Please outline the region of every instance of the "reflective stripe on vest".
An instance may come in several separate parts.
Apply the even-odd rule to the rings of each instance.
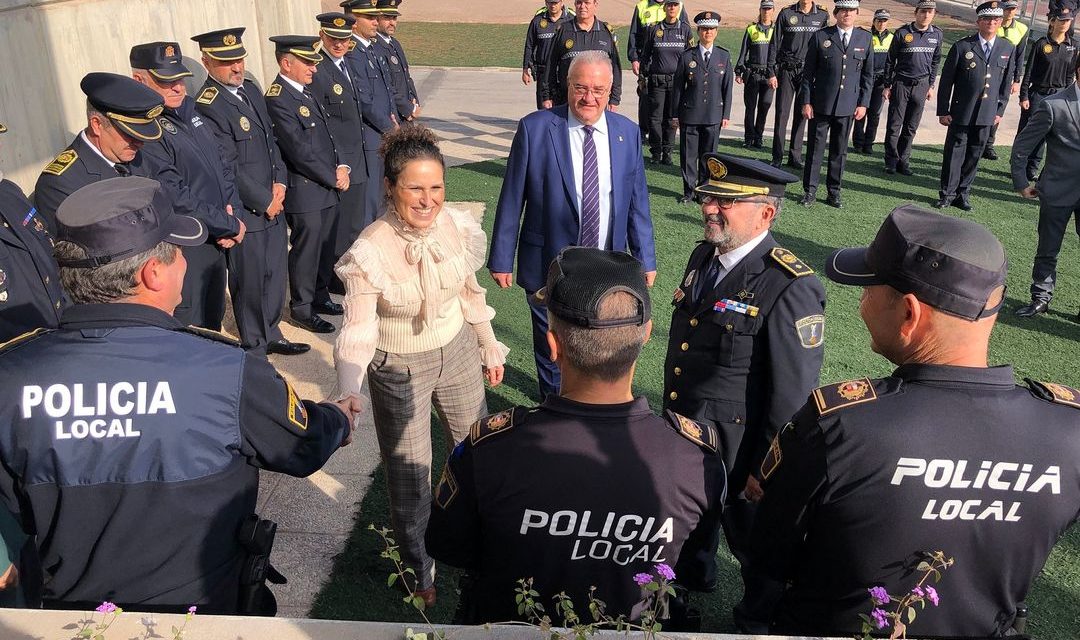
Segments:
[[[996,35],[1004,37],[1016,47],[1028,32],[1028,26],[1015,19],[1008,28],[1004,27],[999,27]]]
[[[766,43],[771,40],[774,28],[771,24],[767,30],[762,30],[758,23],[752,23],[747,27],[746,32],[751,43],[756,44]]]
[[[873,49],[875,53],[887,53],[891,45],[894,36],[894,32],[889,32],[884,39],[879,39],[879,35],[873,34],[872,37]]]
[[[640,23],[645,26],[650,26],[658,23],[665,18],[664,7],[663,3],[657,4],[651,0],[639,0],[637,7],[638,18]]]

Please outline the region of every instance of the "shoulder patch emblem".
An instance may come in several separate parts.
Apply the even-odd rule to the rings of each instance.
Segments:
[[[304,105],[301,105],[298,110],[299,114],[304,117],[310,117],[311,113],[308,107]]]
[[[43,169],[43,173],[59,176],[63,174],[78,158],[76,150],[68,149],[57,155],[52,162]]]
[[[219,91],[216,87],[210,86],[202,91],[196,100],[197,103],[209,105],[212,104],[218,95]]]
[[[573,48],[574,44],[574,43],[573,39],[567,39],[564,44],[564,47],[568,50]]]
[[[177,134],[177,129],[175,125],[165,117],[159,118],[159,123],[162,128],[169,133],[173,135]]]
[[[802,318],[796,321],[795,327],[799,337],[800,343],[803,348],[810,349],[821,347],[824,343],[824,338],[825,316],[818,314]]]
[[[773,259],[788,271],[797,277],[810,275],[815,272],[789,251],[779,247],[773,248],[770,254]]]
[[[1,344],[0,345],[0,352],[6,351],[6,350],[26,343],[52,330],[40,327],[19,335]]]
[[[287,415],[290,422],[300,429],[306,431],[308,426],[308,416],[306,408],[295,391],[288,382],[286,382],[288,399]]]
[[[668,410],[666,412],[669,423],[684,437],[698,445],[713,453],[717,453],[717,437],[715,431],[711,426],[699,424],[693,420],[675,412]]]
[[[265,93],[266,97],[276,97],[280,95],[282,89],[281,85],[275,83],[270,85],[270,86]]]
[[[475,445],[489,436],[497,433],[509,431],[514,425],[514,410],[511,409],[487,416],[476,422],[473,426],[471,432],[471,442]]]
[[[767,452],[760,466],[760,474],[763,480],[768,480],[780,465],[783,457],[782,450],[780,443],[780,433],[791,427],[793,423],[789,422],[773,439]]]
[[[913,34],[909,33],[905,34],[903,39],[905,43],[911,43],[913,40]]]
[[[539,23],[539,27],[542,29],[546,29],[548,25],[548,21],[545,19],[541,19]]]
[[[1048,54],[1052,53],[1053,49],[1052,45],[1048,43],[1045,43],[1043,47],[1043,52],[1044,54]]]
[[[450,506],[458,491],[458,484],[450,469],[449,462],[443,468],[440,480],[435,492],[434,501],[439,508],[445,510]]]
[[[872,383],[868,378],[863,378],[820,387],[814,390],[812,394],[816,406],[820,415],[826,415],[840,408],[876,400],[877,396]]]
[[[1027,379],[1027,381],[1033,390],[1037,391],[1046,399],[1054,403],[1068,405],[1076,408],[1080,408],[1080,390],[1068,386],[1055,383],[1043,382]]]

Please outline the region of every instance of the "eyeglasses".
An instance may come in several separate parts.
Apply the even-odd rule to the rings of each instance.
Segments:
[[[768,204],[769,201],[755,198],[745,198],[741,199],[729,198],[724,198],[708,195],[701,197],[701,204],[716,204],[722,210],[726,210],[730,209],[737,203]]]
[[[602,98],[606,96],[610,93],[610,88],[597,88],[584,86],[584,85],[575,84],[571,86],[571,90],[574,96],[578,98],[584,97],[588,94],[596,98]]]

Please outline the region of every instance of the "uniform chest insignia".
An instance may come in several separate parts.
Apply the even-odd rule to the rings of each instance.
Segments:
[[[789,20],[789,24],[794,25],[798,24],[798,17],[796,16],[790,16],[788,22]]]
[[[1048,54],[1052,53],[1053,49],[1052,45],[1048,43],[1043,45],[1043,52],[1044,54]]]
[[[974,58],[974,52],[968,50],[965,54],[965,59],[966,59],[970,60]]]
[[[209,105],[212,104],[218,95],[219,91],[216,87],[211,86],[204,89],[200,94],[196,100],[197,103]]]
[[[176,135],[178,131],[175,125],[170,121],[166,118],[162,117],[163,118],[159,118],[159,123],[162,128],[169,133],[173,135]]]
[[[339,95],[339,96],[343,94],[343,86],[340,84],[335,83],[332,87],[332,91],[337,95]]]
[[[390,58],[390,62],[395,65],[399,65],[399,61],[396,55],[391,55]]]
[[[977,66],[978,65],[974,62],[972,62],[969,64],[969,68],[971,69],[975,69]]]
[[[824,344],[824,331],[825,317],[819,314],[805,317],[796,321],[795,326],[802,347],[808,349],[818,348]]]
[[[574,41],[571,39],[567,39],[564,44],[565,49],[570,50],[568,49],[572,49],[574,45]]]
[[[677,287],[673,295],[673,303],[676,304],[680,303],[685,297],[685,292],[681,287]]]
[[[293,388],[286,382],[288,399],[287,414],[289,421],[299,429],[306,431],[308,426],[308,416],[306,408]]]
[[[7,276],[5,272],[1,269],[0,270],[0,286],[2,286],[5,284],[7,280]]]
[[[658,28],[656,31],[656,37],[658,38],[662,38],[664,33],[662,28]]]
[[[280,95],[282,89],[281,85],[275,83],[270,86],[266,92],[266,97],[276,97]]]
[[[59,176],[63,174],[78,158],[77,152],[73,150],[65,150],[55,157],[54,160],[43,169],[43,173]]]
[[[720,312],[731,311],[752,317],[758,316],[760,312],[759,308],[745,303],[725,298],[714,303],[714,311]]]
[[[471,429],[471,443],[475,445],[486,438],[494,434],[506,432],[512,429],[514,425],[514,410],[510,409],[494,414],[490,415],[476,422]]]
[[[444,510],[448,508],[458,492],[458,484],[450,469],[449,462],[443,468],[442,474],[438,485],[435,492],[434,501],[437,507]]]
[[[753,299],[755,295],[754,293],[746,291],[747,290],[742,290],[735,296],[741,300]]]
[[[770,254],[775,261],[795,276],[799,277],[813,274],[815,272],[789,251],[779,247],[774,247]]]
[[[821,43],[823,47],[828,48],[832,46],[832,41],[830,40],[825,40]]]
[[[697,67],[697,65],[696,61],[690,61],[688,65],[688,67],[692,69]]]
[[[913,35],[910,33],[906,33],[908,34],[905,34],[903,39],[905,43],[911,43],[913,40]]]
[[[1026,381],[1032,389],[1039,395],[1045,399],[1055,403],[1071,406],[1076,408],[1080,408],[1080,390],[1056,383],[1042,382],[1026,379]]]
[[[700,424],[691,419],[667,409],[665,416],[669,423],[680,435],[711,452],[715,453],[717,449],[717,436],[715,431],[711,426]]]
[[[539,28],[543,29],[547,28],[549,22],[545,19],[541,19],[539,23]]]
[[[819,415],[825,415],[841,408],[876,400],[877,396],[870,379],[863,378],[820,387],[812,393]]]
[[[299,114],[304,117],[309,117],[311,114],[310,109],[305,105],[301,105],[298,110]]]

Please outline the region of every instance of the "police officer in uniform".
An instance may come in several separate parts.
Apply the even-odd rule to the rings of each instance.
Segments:
[[[934,206],[942,210],[952,205],[966,211],[970,210],[969,192],[991,127],[1000,121],[1008,101],[1015,66],[1014,44],[996,34],[1003,13],[999,0],[990,0],[977,6],[978,32],[962,39],[953,45],[942,68],[941,83],[937,104],[937,113],[940,123],[948,127],[942,162],[939,199]]]
[[[41,327],[50,328],[57,326],[62,308],[68,303],[61,285],[52,253],[53,240],[45,220],[25,196],[19,187],[5,178],[0,171],[0,343],[6,342],[24,333]],[[7,127],[0,123],[0,134],[7,133]]]
[[[42,170],[34,190],[34,204],[47,222],[51,233],[55,234],[55,212],[64,199],[83,185],[119,175],[149,175],[150,169],[146,167],[140,150],[145,143],[158,140],[163,133],[157,118],[163,113],[163,101],[160,95],[129,77],[116,74],[95,72],[85,75],[79,86],[87,96],[88,115],[86,128]]]
[[[242,38],[245,28],[239,27],[208,32],[192,38],[199,46],[208,76],[195,100],[196,108],[216,133],[227,157],[235,157],[236,187],[243,207],[234,214],[240,216],[247,228],[246,241],[225,253],[234,315],[242,346],[257,354],[295,355],[309,351],[310,345],[286,341],[279,328],[285,301],[287,254],[287,228],[282,214],[286,192],[287,172],[281,156],[262,92],[254,82],[244,79],[247,53]]]
[[[735,69],[735,82],[744,85],[744,147],[763,148],[763,136],[769,111],[773,101],[775,91],[769,83],[768,68],[768,56],[770,44],[775,27],[773,19],[774,5],[773,0],[762,0],[759,6],[759,16],[757,21],[748,25],[745,31]]]
[[[329,288],[336,258],[339,195],[349,190],[351,167],[341,162],[324,107],[307,88],[313,81],[316,65],[324,57],[315,49],[320,39],[307,36],[271,36],[279,66],[279,73],[266,92],[267,105],[281,152],[288,171],[288,186],[284,207],[291,232],[289,255],[290,323],[314,333],[332,333],[336,328],[319,314],[342,315],[341,305],[331,301]]]
[[[672,155],[675,131],[670,125],[670,118],[677,113],[677,104],[674,100],[675,92],[674,79],[682,53],[689,48],[693,39],[693,33],[689,25],[679,19],[679,13],[683,10],[679,0],[666,0],[663,5],[666,13],[666,19],[656,24],[651,31],[652,37],[645,39],[641,57],[641,77],[646,78],[647,100],[642,100],[648,107],[647,113],[648,131],[643,140],[648,139],[651,152],[651,159],[654,164],[673,165]]]
[[[810,40],[803,76],[802,109],[804,118],[810,121],[808,140],[808,158],[803,175],[804,195],[800,204],[810,207],[814,204],[825,147],[828,143],[829,155],[826,186],[828,193],[826,203],[835,208],[843,207],[840,192],[852,120],[864,119],[873,88],[872,36],[865,29],[853,27],[860,0],[837,0],[833,12],[837,24],[816,32]]]
[[[538,10],[530,21],[527,29],[522,66],[522,81],[526,86],[535,83],[536,105],[538,110],[543,108],[543,99],[541,93],[542,79],[546,77],[547,63],[550,58],[555,34],[563,23],[574,20],[574,11],[564,7],[563,0],[546,0],[545,7]]]
[[[673,567],[678,587],[709,592],[716,584],[715,556],[725,489],[725,474],[715,429],[669,411],[656,417],[644,396],[634,398],[631,387],[637,357],[651,330],[651,302],[641,263],[626,253],[567,246],[551,264],[545,286],[534,295],[547,309],[552,322],[547,337],[563,380],[559,395],[552,394],[537,408],[518,407],[481,419],[450,455],[435,493],[424,544],[435,559],[470,571],[457,620],[472,624],[522,618],[512,597],[519,578],[530,577],[544,607],[554,612],[552,597],[564,591],[582,611],[590,593],[607,604],[606,615],[636,620],[641,614],[641,592],[633,577],[663,563]],[[686,625],[685,620],[661,621],[666,630]]]
[[[715,12],[705,11],[694,16],[698,32],[698,45],[688,49],[682,53],[675,73],[673,99],[675,117],[671,119],[670,128],[680,130],[680,149],[683,184],[683,194],[678,200],[681,204],[690,202],[694,189],[699,185],[699,176],[705,175],[703,155],[716,150],[721,129],[728,126],[731,106],[734,72],[729,52],[714,42],[721,16]]]
[[[942,551],[955,560],[929,599],[937,608],[917,618],[918,635],[928,637],[999,637],[1010,631],[1019,606],[1055,543],[1080,513],[1080,391],[1059,384],[1028,381],[1018,387],[1011,365],[988,366],[988,342],[1004,296],[1006,261],[1003,247],[990,231],[973,222],[903,205],[891,212],[869,247],[841,249],[830,257],[826,274],[837,283],[864,287],[859,311],[870,332],[872,349],[899,366],[891,376],[874,380],[863,378],[820,387],[778,435],[763,463],[764,494],[754,526],[755,558],[774,578],[791,582],[776,611],[775,633],[808,636],[846,636],[862,633],[860,616],[874,608],[867,589],[878,585],[897,597],[909,593],[926,571],[917,569],[926,552]]]
[[[646,56],[645,48],[655,32],[654,27],[662,22],[672,22],[668,6],[673,3],[666,0],[638,0],[631,18],[627,41],[627,57],[630,62],[633,73],[638,77],[637,92],[639,99],[638,120],[643,140],[648,140],[650,133],[650,114],[652,110],[648,72],[648,60]],[[673,0],[678,6],[675,19],[690,28],[688,16],[680,0]]]
[[[376,7],[379,12],[377,16],[378,31],[375,41],[385,60],[390,73],[391,83],[395,93],[398,122],[411,121],[420,116],[421,108],[417,92],[402,45],[394,36],[400,14],[399,0],[378,0]]]
[[[889,49],[895,35],[886,28],[891,15],[887,9],[878,9],[874,14],[871,32],[873,71],[873,86],[865,117],[853,123],[852,143],[855,153],[873,154],[873,146],[884,103],[884,87],[885,69]]]
[[[598,50],[607,54],[611,60],[614,78],[608,102],[610,107],[616,107],[621,101],[622,76],[620,57],[618,53],[614,27],[598,19],[595,13],[599,0],[576,0],[575,5],[577,12],[574,19],[561,24],[556,32],[547,65],[546,74],[541,81],[542,107],[546,108],[567,103],[567,76],[572,58],[584,51]]]
[[[803,169],[802,154],[805,121],[800,106],[796,102],[803,85],[802,74],[809,43],[814,33],[828,25],[828,12],[811,0],[801,0],[781,10],[777,18],[769,50],[768,74],[770,86],[777,90],[772,155],[772,166],[778,167],[782,166],[788,120],[791,119],[791,135],[788,164],[795,169]]]
[[[920,123],[926,100],[932,98],[939,66],[944,35],[942,31],[931,24],[936,12],[936,0],[919,0],[915,9],[915,20],[897,29],[891,44],[886,64],[884,98],[889,101],[884,160],[886,174],[913,175],[909,162],[913,141]]]
[[[1019,93],[1021,112],[1017,133],[1022,132],[1034,111],[1045,98],[1073,84],[1074,63],[1077,57],[1077,48],[1070,33],[1073,19],[1073,13],[1060,11],[1048,15],[1050,31],[1032,43]],[[1026,176],[1029,182],[1036,180],[1043,157],[1044,143],[1039,143],[1028,157],[1026,167]]]
[[[664,407],[716,428],[729,477],[729,494],[723,523],[730,549],[742,565],[745,595],[735,612],[735,623],[741,633],[765,633],[771,605],[780,586],[763,580],[746,554],[754,500],[761,498],[755,473],[774,434],[786,423],[809,391],[817,385],[824,349],[824,289],[810,268],[789,251],[779,247],[769,231],[781,205],[786,184],[797,181],[796,177],[762,162],[721,154],[706,154],[709,180],[699,187],[706,238],[692,251],[680,286],[675,290],[665,369]]]
[[[1028,26],[1015,18],[1020,4],[1017,0],[1006,0],[1001,3],[1003,10],[1003,17],[1001,26],[997,29],[997,35],[1006,39],[1015,46],[1013,73],[1013,83],[1011,89],[1011,95],[1018,95],[1024,72],[1024,62],[1026,58],[1029,32]],[[983,159],[994,160],[998,159],[994,146],[998,125],[994,124],[990,130],[990,134],[983,152]]]
[[[197,113],[195,100],[187,95],[184,78],[193,75],[184,65],[179,44],[174,42],[155,42],[133,46],[128,57],[134,78],[163,97],[165,110],[158,118],[163,133],[157,141],[143,146],[142,153],[153,177],[161,182],[173,201],[174,207],[178,212],[198,218],[208,230],[210,240],[199,246],[187,246],[183,249],[188,265],[184,287],[184,299],[175,312],[177,319],[186,324],[219,331],[225,311],[226,265],[224,252],[242,241],[247,228],[239,214],[243,206],[235,187],[235,156],[227,156],[212,128]]]

